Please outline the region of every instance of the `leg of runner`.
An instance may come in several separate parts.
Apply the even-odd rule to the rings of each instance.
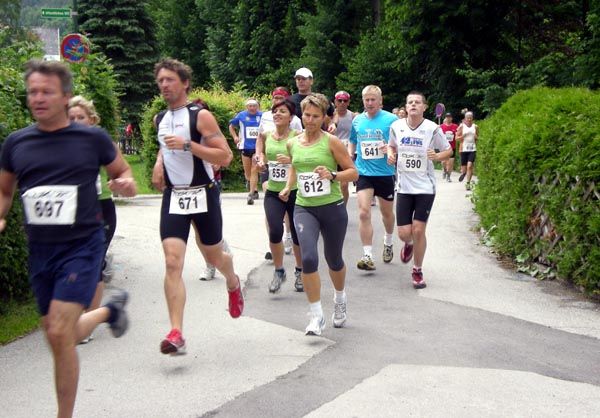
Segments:
[[[268,224],[270,250],[272,254],[275,268],[272,281],[269,286],[269,292],[274,293],[279,291],[283,282],[286,280],[286,275],[283,267],[284,247],[282,239],[284,229],[283,224],[283,220],[286,209],[286,202],[280,200],[277,192],[267,191],[264,196],[264,208],[266,217]]]
[[[394,212],[393,208],[394,202],[393,200],[387,200],[379,197],[380,209],[385,232],[384,241],[384,246],[382,258],[385,263],[390,263],[393,258],[393,243],[394,223],[395,219]]]
[[[247,200],[247,205],[254,205],[254,199],[252,191],[253,191],[251,182],[252,180],[252,158],[247,156],[242,153],[242,162],[244,173],[245,178],[249,185],[249,192]],[[256,184],[253,186],[256,187]]]
[[[362,246],[363,244],[363,255],[357,264],[357,268],[363,270],[371,271],[376,269],[373,259],[372,253],[373,229],[371,219],[371,202],[373,198],[374,190],[373,188],[368,188],[366,189],[362,189],[357,192],[359,211],[359,230]]]
[[[292,254],[293,244],[291,230],[290,221],[288,215],[286,211],[284,218],[284,239],[283,237],[284,245],[284,251],[286,255]]]
[[[203,251],[206,256],[207,262],[215,266],[218,271],[225,277],[229,300],[229,313],[232,318],[238,318],[242,314],[244,306],[244,301],[241,289],[241,284],[238,275],[235,273],[232,260],[232,256],[224,251],[221,243],[213,245],[206,245],[202,244]]]
[[[164,286],[165,293],[171,327],[171,331],[161,343],[161,352],[164,354],[183,354],[185,351],[185,341],[182,335],[183,317],[186,300],[186,291],[182,276],[182,272],[185,258],[186,246],[186,242],[178,238],[166,238],[162,242],[165,258],[166,271],[165,275]]]
[[[253,155],[253,157],[249,160],[251,161],[250,172],[250,193],[251,193],[254,200],[258,199],[258,170],[259,172],[258,166],[256,160]]]

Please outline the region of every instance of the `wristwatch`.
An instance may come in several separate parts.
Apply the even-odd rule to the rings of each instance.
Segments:
[[[185,140],[183,146],[183,151],[190,151],[191,149],[191,140]]]
[[[337,175],[337,171],[331,171],[332,179],[331,179],[332,181],[336,179]]]

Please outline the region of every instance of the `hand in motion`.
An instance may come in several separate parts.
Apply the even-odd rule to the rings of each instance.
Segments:
[[[132,178],[117,178],[108,182],[108,186],[110,190],[119,194],[126,197],[134,197],[137,193],[137,188],[135,180]]]

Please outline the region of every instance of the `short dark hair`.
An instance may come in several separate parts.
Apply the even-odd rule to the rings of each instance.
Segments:
[[[175,59],[170,58],[166,58],[155,64],[154,69],[154,77],[156,78],[158,74],[161,69],[166,69],[177,73],[181,81],[184,82],[188,81],[189,83],[186,92],[187,94],[191,90],[192,82],[191,78],[192,76],[192,69],[187,65],[182,62]]]
[[[422,97],[424,104],[428,104],[426,96],[420,91],[416,90],[412,90],[407,94],[407,98],[410,95],[418,95]]]
[[[279,107],[284,106],[287,108],[292,116],[295,115],[295,111],[296,107],[294,102],[288,98],[286,98],[286,99],[282,101],[272,105],[271,110],[272,112]]]
[[[25,67],[26,69],[24,79],[26,83],[31,75],[34,73],[40,73],[46,75],[56,75],[60,80],[63,94],[70,94],[73,89],[73,77],[71,72],[67,66],[63,63],[58,61],[46,61],[33,59],[27,62]]]

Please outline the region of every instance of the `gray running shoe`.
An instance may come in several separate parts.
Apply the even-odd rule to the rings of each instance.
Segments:
[[[334,328],[339,328],[343,327],[345,323],[347,318],[346,311],[346,302],[342,302],[340,303],[335,303],[334,306],[334,312],[332,316],[332,320]]]
[[[393,257],[393,245],[385,245],[384,243],[383,255],[383,259],[384,263],[389,263],[392,261]]]
[[[373,261],[371,256],[367,255],[363,255],[363,257],[358,261],[357,266],[358,269],[363,270],[371,271],[376,270],[376,268]]]
[[[94,339],[93,336],[93,334],[90,334],[90,335],[79,342],[80,345],[86,344],[90,342]]]
[[[296,291],[299,292],[304,292],[304,288],[302,278],[302,272],[297,270],[296,269],[294,273],[295,277],[295,281],[294,286]]]
[[[109,324],[112,333],[115,338],[121,337],[128,329],[129,322],[127,313],[124,308],[128,300],[128,293],[124,290],[115,290],[111,296],[108,303],[112,304],[116,308],[117,312],[117,317],[115,321],[111,324]]]
[[[292,254],[293,244],[291,236],[286,236],[286,237],[284,240],[284,253],[287,255]]]
[[[252,196],[254,200],[258,200],[259,199],[259,195],[258,191],[254,191],[252,194]]]
[[[311,314],[311,319],[305,330],[305,335],[320,336],[325,327],[325,320],[323,316],[317,316]]]
[[[275,293],[279,291],[283,282],[285,282],[286,278],[286,274],[285,271],[274,270],[273,278],[269,286],[269,292],[271,293]]]
[[[215,278],[216,268],[213,266],[207,263],[207,264],[203,272],[200,276],[200,280],[205,281],[209,281],[214,279]]]
[[[114,272],[113,261],[113,254],[109,252],[105,255],[104,263],[104,267],[101,273],[103,282],[107,284],[111,282],[114,276],[115,270]]]

